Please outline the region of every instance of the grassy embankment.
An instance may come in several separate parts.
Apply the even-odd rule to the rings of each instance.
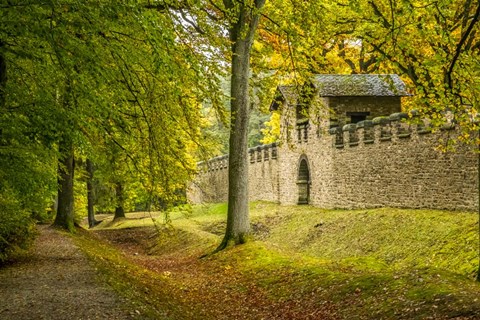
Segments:
[[[183,211],[172,212],[170,226],[162,225],[163,217],[151,218],[148,214],[138,213],[128,215],[129,219],[113,223],[106,220],[92,232],[78,234],[76,241],[94,261],[104,278],[118,291],[138,304],[138,312],[145,317],[169,319],[337,319],[415,319],[480,318],[480,285],[473,280],[478,263],[478,217],[472,213],[423,210],[383,209],[361,210],[326,210],[305,206],[282,206],[260,202],[251,204],[251,217],[255,241],[229,249],[203,259],[197,259],[201,255],[212,251],[219,242],[224,229],[226,204],[195,207],[191,212]],[[160,233],[154,232],[154,220]]]

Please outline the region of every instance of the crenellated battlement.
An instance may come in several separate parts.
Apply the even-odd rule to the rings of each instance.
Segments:
[[[272,160],[277,160],[278,154],[278,143],[270,143],[272,144],[261,145],[251,148],[248,149],[249,159],[251,164],[258,162],[260,162]]]
[[[329,129],[327,134],[313,132],[314,127],[302,122],[301,130],[294,144],[288,143],[257,146],[248,150],[250,200],[265,200],[288,204],[294,204],[301,201],[326,208],[362,208],[388,206],[396,207],[476,210],[478,201],[477,155],[466,147],[458,149],[455,153],[436,151],[441,139],[455,138],[455,126],[446,124],[441,130],[433,130],[428,119],[420,119],[416,112],[396,113]],[[228,156],[223,155],[198,164],[199,174],[194,185],[189,192],[189,198],[195,202],[215,202],[226,201],[228,180]]]
[[[272,103],[271,109],[280,111],[282,136],[279,143],[257,146],[248,150],[249,172],[249,197],[251,201],[258,200],[274,201],[283,204],[310,204],[326,208],[343,208],[396,207],[462,210],[478,210],[478,155],[468,146],[459,146],[455,152],[442,152],[438,150],[440,144],[459,135],[460,130],[446,120],[445,126],[439,130],[432,128],[428,119],[422,119],[417,111],[401,112],[400,96],[409,95],[402,88],[399,77],[354,75],[338,76],[322,75],[315,78],[314,87],[318,89],[318,96],[311,101],[322,106],[321,110],[298,104],[297,90],[287,87],[279,88],[280,97]],[[226,202],[228,186],[228,156],[224,155],[198,164],[199,174],[188,191],[188,198],[194,202]],[[383,78],[392,78],[396,84],[396,90],[391,91],[391,81],[385,84]],[[354,95],[350,95],[343,85],[353,86]]]
[[[198,162],[197,165],[198,171],[199,173],[203,173],[221,170],[228,168],[228,155],[221,155],[223,156],[218,156],[213,158],[206,161]]]
[[[270,143],[272,144],[261,145],[253,147],[248,149],[248,152],[250,164],[254,164],[260,162],[270,161],[273,160],[277,160],[278,156],[278,143]],[[208,160],[197,163],[198,173],[204,173],[228,169],[228,155],[222,155]]]
[[[278,168],[279,148],[278,143],[271,143],[273,144],[261,145],[254,147],[248,149],[249,165],[249,179],[250,199],[253,200],[279,201],[278,186],[279,166]],[[226,201],[228,188],[228,171],[229,159],[228,155],[222,155],[209,160],[197,163],[198,173],[197,177],[192,183],[188,191],[188,196],[189,200],[195,203],[206,202],[215,202]]]
[[[372,120],[367,120],[361,121],[355,124],[348,124],[341,127],[334,127],[329,129],[328,132],[332,137],[332,146],[338,149],[368,145],[410,139],[418,139],[419,136],[432,133],[429,119],[420,119],[417,112],[414,111],[409,114],[404,112],[394,113],[389,116],[383,116],[377,117]],[[447,130],[454,129],[454,126],[446,124],[442,129]]]

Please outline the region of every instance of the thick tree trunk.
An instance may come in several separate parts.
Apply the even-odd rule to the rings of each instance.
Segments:
[[[125,218],[124,203],[124,193],[123,186],[122,184],[117,182],[115,186],[117,204],[116,205],[115,211],[114,220],[120,218]]]
[[[1,54],[1,50],[0,52],[0,106],[3,106],[5,101],[5,87],[7,79],[7,69],[5,57]],[[0,50],[4,45],[4,44],[0,39]],[[0,128],[0,132],[1,134],[1,130]]]
[[[88,218],[89,228],[91,228],[98,224],[98,220],[97,222],[95,218],[94,207],[94,199],[93,182],[93,178],[94,172],[93,165],[90,159],[86,160],[87,182],[87,206]]]
[[[74,179],[74,153],[73,144],[69,138],[60,141],[59,146],[60,155],[58,173],[58,205],[56,217],[54,223],[54,225],[61,227],[70,231],[72,231],[74,227],[74,195],[73,191]]]
[[[265,0],[259,0],[255,1],[256,10],[239,3],[226,0],[224,2],[227,9],[234,9],[237,13],[236,18],[232,24],[229,32],[232,43],[231,88],[231,123],[229,145],[229,167],[228,176],[229,180],[228,197],[228,211],[226,232],[223,240],[217,251],[223,249],[231,242],[238,244],[244,243],[247,239],[250,230],[248,200],[248,139],[247,139],[250,110],[248,91],[250,56],[251,49],[260,14],[258,9],[263,7]]]
[[[478,267],[477,272],[476,281],[480,282],[480,144],[477,151],[478,153],[477,158],[478,156],[477,171],[477,179],[478,201],[477,206],[478,204],[478,215],[479,219],[478,224],[478,235],[479,239],[478,258]],[[479,132],[479,137],[480,135],[480,130]]]
[[[232,98],[231,105],[231,123],[229,145],[229,167],[228,176],[229,180],[227,228],[224,241],[225,247],[231,239],[235,244],[244,243],[249,232],[248,183],[248,124],[250,115],[248,93],[249,61],[249,45],[244,41],[237,41],[234,46],[234,53],[232,61],[231,94]]]

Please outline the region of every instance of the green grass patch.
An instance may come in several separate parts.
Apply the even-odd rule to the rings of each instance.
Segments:
[[[183,292],[184,287],[181,282],[176,281],[170,272],[156,272],[135,263],[119,250],[91,234],[80,232],[72,236],[75,242],[92,261],[98,270],[102,281],[106,282],[119,294],[128,300],[139,313],[134,315],[139,319],[194,319],[198,316],[212,319],[200,303],[190,303]]]
[[[97,220],[101,221],[100,224],[95,227],[95,230],[108,229],[124,229],[142,227],[152,227],[156,225],[162,225],[165,221],[165,215],[160,212],[130,212],[132,213],[127,213],[127,217],[113,220],[113,214],[101,214],[96,216]],[[88,229],[88,223],[85,218],[82,222],[82,226]]]
[[[170,223],[162,226],[154,244],[155,259],[173,261],[189,259],[193,269],[172,266],[171,271],[179,276],[163,278],[161,273],[141,270],[130,272],[128,278],[138,274],[138,285],[134,287],[140,290],[144,284],[142,278],[158,279],[150,283],[149,291],[164,295],[172,306],[161,300],[152,300],[152,305],[170,306],[173,311],[169,315],[175,317],[183,313],[185,319],[199,317],[212,320],[226,314],[241,318],[234,307],[237,300],[252,313],[252,318],[259,318],[276,313],[294,318],[303,312],[319,310],[334,318],[353,319],[414,319],[464,317],[473,319],[480,317],[480,285],[472,279],[478,267],[478,216],[472,213],[429,210],[382,209],[362,210],[326,210],[305,206],[281,206],[271,203],[255,202],[250,204],[252,228],[255,240],[240,246],[232,247],[201,260],[196,259],[201,255],[212,251],[221,240],[225,225],[227,206],[223,204],[197,206],[170,212]],[[117,267],[119,280],[123,271],[137,268],[136,264],[123,264],[116,254],[112,253],[112,265],[127,265],[124,269]],[[133,218],[127,223],[110,225],[102,228],[116,228],[144,226],[142,219]],[[215,298],[219,296],[232,296],[224,306],[220,306]],[[102,252],[107,249],[101,248],[96,259],[103,263]],[[186,296],[182,292],[186,290],[191,294]],[[163,290],[155,289],[161,285]]]
[[[390,268],[416,267],[414,268],[432,267],[457,272],[470,277],[474,276],[478,266],[478,218],[476,214],[461,212],[451,212],[428,210],[384,209],[362,210],[323,210],[299,207],[286,207],[281,209],[284,221],[272,229],[266,241],[310,255],[336,260],[363,258],[366,263],[376,260]],[[285,234],[288,234],[289,241],[285,242]]]

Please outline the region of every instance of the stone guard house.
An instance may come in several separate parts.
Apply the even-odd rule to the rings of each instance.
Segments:
[[[443,153],[436,150],[443,140],[454,137],[456,131],[452,127],[433,133],[426,120],[416,119],[416,112],[401,113],[401,98],[409,95],[404,84],[397,75],[316,75],[302,87],[279,86],[269,110],[281,113],[281,137],[278,143],[256,147],[249,150],[250,167],[249,174],[250,200],[263,200],[286,204],[310,204],[326,208],[355,208],[384,207],[431,208],[457,210],[476,210],[478,202],[477,154],[463,147],[455,153]],[[194,203],[227,201],[227,177],[228,159],[226,155],[199,164],[199,174],[188,190],[188,198]]]

